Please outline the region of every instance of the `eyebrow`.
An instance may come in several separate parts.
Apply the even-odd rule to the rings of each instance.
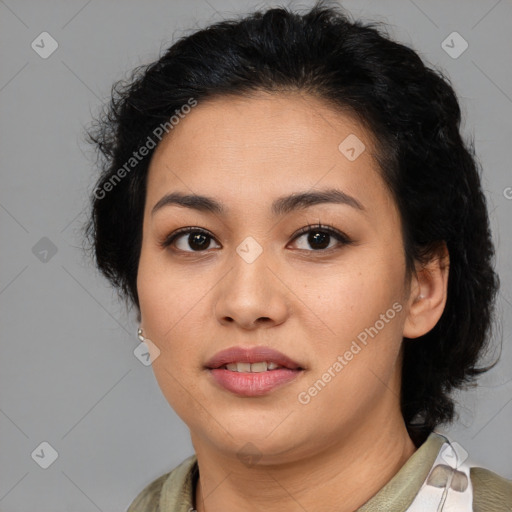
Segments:
[[[338,189],[331,188],[317,191],[299,192],[277,198],[272,204],[271,210],[274,216],[281,216],[296,210],[302,210],[318,204],[329,203],[347,205],[366,213],[365,207],[354,197]],[[208,196],[192,194],[185,194],[178,192],[173,192],[163,196],[152,208],[151,215],[153,215],[159,210],[166,206],[175,205],[200,211],[205,212],[222,215],[228,212],[224,205],[213,198]]]

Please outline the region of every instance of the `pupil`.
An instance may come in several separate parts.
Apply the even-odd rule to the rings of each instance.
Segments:
[[[193,249],[195,244],[197,249],[199,250],[203,249],[208,246],[207,240],[207,236],[205,234],[196,232],[195,234],[191,233],[189,236],[189,244]]]
[[[309,241],[310,245],[314,247],[316,243],[317,244],[320,244],[320,247],[317,245],[317,248],[323,248],[327,247],[329,244],[329,240],[330,235],[325,233],[317,232],[311,232],[308,238],[308,243]]]

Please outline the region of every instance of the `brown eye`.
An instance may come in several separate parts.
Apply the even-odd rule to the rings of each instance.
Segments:
[[[200,252],[210,248],[212,237],[207,231],[199,228],[183,228],[173,233],[163,241],[161,246],[166,247],[173,245],[179,250],[186,252]]]
[[[336,247],[336,245],[346,245],[351,243],[351,240],[344,234],[332,227],[319,224],[315,226],[308,225],[307,227],[301,229],[294,239],[294,241],[299,239],[307,235],[306,243],[311,248],[305,247],[300,247],[299,250],[308,250],[319,251]],[[330,244],[334,241],[333,245]]]

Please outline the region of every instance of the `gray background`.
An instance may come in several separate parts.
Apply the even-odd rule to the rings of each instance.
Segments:
[[[187,429],[163,398],[150,368],[140,363],[133,353],[138,344],[135,320],[81,252],[79,235],[88,193],[94,181],[93,155],[83,138],[83,129],[109,95],[111,84],[139,64],[149,63],[177,37],[222,18],[279,2],[210,0],[162,1],[56,1],[0,0],[0,137],[2,185],[0,192],[1,250],[0,283],[1,339],[0,380],[0,508],[1,512],[123,511],[145,484],[174,467],[193,452]],[[343,1],[355,16],[389,23],[391,36],[415,48],[426,61],[447,71],[459,95],[464,115],[464,133],[475,136],[498,254],[497,267],[503,284],[498,304],[503,345],[502,359],[497,367],[481,379],[479,389],[459,394],[459,421],[446,431],[480,464],[512,479],[512,391],[510,334],[512,330],[511,263],[512,177],[510,171],[510,146],[512,138],[511,0],[443,1],[410,0],[364,1]],[[48,31],[60,46],[48,59],[42,59],[30,46],[41,32]],[[455,30],[470,44],[467,50],[456,59],[448,55],[440,44]],[[44,470],[30,456],[46,440],[58,453],[58,459]],[[291,2],[298,8],[305,8],[313,2]]]

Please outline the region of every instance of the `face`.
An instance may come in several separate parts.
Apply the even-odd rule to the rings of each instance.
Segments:
[[[259,93],[250,98],[219,98],[198,104],[158,145],[150,163],[137,284],[144,335],[161,351],[152,365],[158,384],[170,405],[189,427],[194,444],[204,444],[226,456],[234,456],[249,442],[255,445],[264,462],[274,457],[289,461],[316,453],[367,428],[377,428],[399,414],[398,403],[401,347],[406,310],[405,261],[399,213],[376,164],[371,137],[354,118],[334,110],[316,98],[292,94],[274,95]],[[268,370],[260,374],[235,373],[227,369],[213,371],[205,366],[219,351],[234,347],[275,349],[293,361],[303,370]],[[178,204],[162,197],[173,194],[208,196],[221,208],[203,208],[205,202]],[[282,200],[292,195],[318,193],[326,190],[338,193],[301,201]],[[273,359],[266,353],[259,361]]]

